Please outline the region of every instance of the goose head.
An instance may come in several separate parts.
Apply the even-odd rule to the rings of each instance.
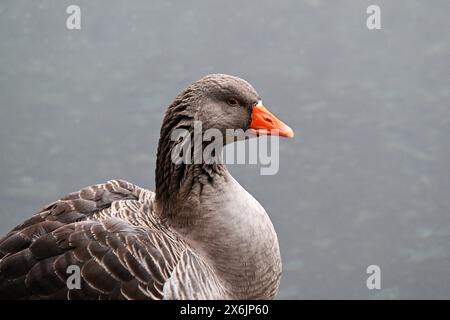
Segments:
[[[199,121],[202,125],[202,130],[217,129],[225,136],[227,135],[227,130],[241,130],[258,135],[275,135],[292,138],[294,134],[291,128],[276,117],[263,105],[261,98],[251,84],[244,80],[234,76],[223,74],[212,74],[206,76],[190,85],[188,88],[179,95],[177,100],[184,100],[188,101],[189,107],[187,110],[195,121]]]
[[[235,136],[233,140],[228,139],[229,130],[242,130],[247,134],[250,130],[251,135],[275,135],[292,138],[294,134],[292,129],[271,113],[262,103],[262,99],[253,87],[247,81],[234,76],[222,74],[212,74],[206,76],[190,85],[177,96],[173,102],[167,109],[162,125],[158,147],[155,177],[156,187],[156,200],[161,206],[168,207],[175,205],[176,199],[186,199],[192,185],[189,181],[193,181],[195,175],[206,169],[207,173],[223,170],[223,166],[215,166],[208,167],[202,164],[200,169],[189,164],[177,164],[172,161],[171,153],[178,142],[172,136],[175,129],[182,129],[195,135],[195,122],[201,123],[202,134],[211,129],[219,130],[222,135],[224,144],[230,141],[239,140]],[[183,187],[183,180],[187,180],[186,187]],[[173,211],[166,209],[161,211]],[[195,146],[195,142],[190,145]]]
[[[284,137],[293,137],[294,134],[291,128],[284,123],[271,113],[263,104],[261,98],[251,84],[240,78],[233,76],[222,74],[213,74],[205,77],[194,83],[191,87],[199,89],[195,120],[200,121],[204,131],[212,128],[217,129],[225,136],[227,129],[249,131],[257,135],[278,135]]]

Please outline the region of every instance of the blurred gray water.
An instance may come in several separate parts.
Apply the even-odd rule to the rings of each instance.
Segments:
[[[160,1],[33,1],[3,0],[0,4],[0,234],[5,233],[45,204],[81,187],[115,178],[122,178],[153,190],[155,154],[163,112],[177,93],[188,84],[206,74],[217,72],[238,75],[250,81],[263,97],[266,105],[297,132],[294,140],[281,140],[280,171],[276,176],[261,176],[257,165],[233,165],[231,170],[236,179],[260,201],[270,215],[279,235],[285,270],[278,298],[450,298],[450,23],[450,0],[352,1],[311,0],[307,1]],[[70,31],[65,28],[66,6],[80,4],[82,12],[82,31]],[[373,3],[381,5],[383,30],[369,31],[366,27],[366,7]],[[382,273],[381,290],[368,290],[366,286],[366,266],[379,264]]]

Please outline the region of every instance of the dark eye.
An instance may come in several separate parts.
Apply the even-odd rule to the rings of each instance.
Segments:
[[[227,99],[227,102],[229,105],[234,107],[239,105],[238,101],[234,98],[231,98]]]

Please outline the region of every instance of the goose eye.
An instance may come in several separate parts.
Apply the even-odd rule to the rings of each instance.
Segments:
[[[239,105],[238,101],[234,98],[229,98],[228,100],[227,98],[227,103],[231,106],[237,106]]]

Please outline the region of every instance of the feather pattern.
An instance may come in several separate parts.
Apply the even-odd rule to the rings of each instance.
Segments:
[[[153,212],[154,193],[122,180],[113,180],[106,183],[84,188],[78,192],[70,194],[44,208],[13,230],[0,240],[0,299],[27,299],[31,298],[50,299],[152,299],[175,298],[175,290],[178,298],[188,298],[193,282],[205,276],[200,269],[193,271],[192,266],[185,272],[188,265],[198,259],[195,254],[178,235],[164,225]],[[79,266],[81,271],[81,289],[70,289],[65,285],[68,278],[67,268],[74,265]],[[186,283],[186,290],[182,291],[182,283],[175,277],[187,277],[191,280]],[[177,283],[177,290],[163,289]],[[195,293],[199,296],[207,297],[206,293]],[[202,288],[196,287],[199,292]]]

